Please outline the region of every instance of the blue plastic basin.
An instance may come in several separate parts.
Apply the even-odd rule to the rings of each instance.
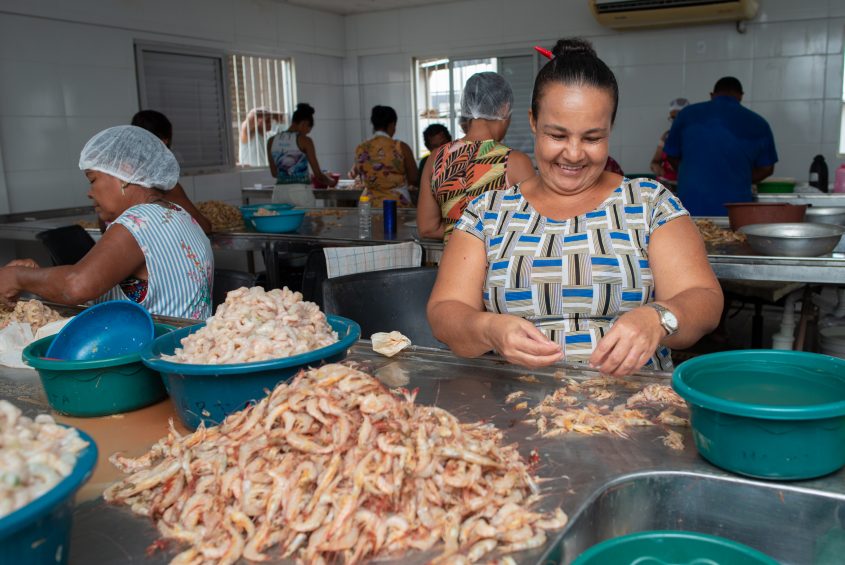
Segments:
[[[72,472],[49,491],[25,506],[0,519],[0,564],[66,564],[68,555],[73,512],[75,504],[75,494],[92,475],[97,459],[97,448],[92,438],[78,429],[80,437],[90,444],[80,452],[75,466]]]
[[[261,209],[271,210],[279,212],[289,210],[295,207],[291,204],[285,203],[278,203],[268,204],[258,204],[241,206],[240,210],[245,223],[255,229],[255,223],[252,221],[257,211]]]
[[[160,355],[172,355],[181,344],[182,339],[204,327],[200,324],[175,331],[158,338],[140,354],[145,365],[160,372],[179,416],[186,427],[194,430],[202,421],[208,426],[219,424],[229,414],[243,409],[250,404],[263,398],[279,383],[290,379],[301,369],[326,362],[338,362],[346,356],[348,348],[360,338],[360,327],[354,321],[338,316],[328,315],[327,319],[333,330],[337,332],[339,341],[328,346],[309,352],[284,358],[248,363],[207,365],[178,363],[162,360]]]
[[[845,359],[804,352],[768,350],[747,350],[715,353],[693,358],[675,368],[672,386],[690,405],[692,435],[699,453],[710,462],[729,471],[758,478],[789,480],[819,477],[835,471],[845,465]]]
[[[270,216],[261,216],[253,215],[249,220],[257,231],[265,233],[287,233],[296,231],[303,222],[306,211],[301,209],[292,209],[279,211],[278,215]]]
[[[84,310],[72,318],[55,337],[46,352],[45,356],[52,359],[82,361],[112,358],[139,352],[154,340],[154,326],[152,318],[145,308],[136,303],[126,300],[115,300],[94,305]]]

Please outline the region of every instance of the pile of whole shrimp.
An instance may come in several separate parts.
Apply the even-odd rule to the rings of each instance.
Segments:
[[[527,401],[518,402],[526,395],[522,390],[509,395],[505,400],[519,410],[528,410],[528,415],[532,417],[528,422],[536,425],[539,434],[544,437],[554,437],[574,433],[593,435],[609,433],[628,439],[630,428],[660,424],[668,426],[689,427],[689,419],[683,416],[687,409],[685,401],[667,385],[649,384],[640,390],[638,383],[626,382],[623,386],[638,389],[624,402],[611,405],[616,393],[612,387],[620,382],[610,377],[600,377],[580,382],[569,378],[565,385],[546,397],[537,405],[529,409]],[[666,429],[666,436],[660,436],[666,446],[675,450],[684,450],[683,437],[678,431]],[[676,415],[675,410],[681,411],[682,415]]]
[[[34,420],[23,415],[20,409],[5,400],[0,400],[0,517],[5,516],[44,494],[72,472],[79,452],[88,445],[73,428],[58,426],[51,416],[44,414],[36,416]]]
[[[214,232],[230,230],[241,230],[244,228],[243,217],[240,210],[236,207],[217,200],[210,200],[208,201],[198,202],[196,206],[203,216],[210,221]]]
[[[208,319],[205,327],[183,339],[181,345],[172,356],[161,356],[167,360],[184,363],[207,364],[226,364],[252,362],[286,357],[311,351],[337,342],[338,338],[327,322],[326,317],[315,303],[303,301],[301,293],[277,288],[266,293],[262,287],[242,288],[229,292],[224,303],[219,306],[214,316]]]
[[[62,319],[62,316],[55,311],[38,300],[34,299],[30,300],[19,300],[15,305],[13,309],[0,309],[0,328],[4,328],[12,322],[27,323],[31,326],[33,333],[48,323]]]
[[[732,243],[737,242],[741,243],[746,241],[746,237],[744,234],[720,227],[711,220],[705,219],[695,219],[694,221],[699,230],[704,241],[709,244]]]
[[[241,557],[256,561],[292,556],[308,564],[335,561],[354,563],[370,558],[401,555],[410,550],[436,549],[449,562],[474,562],[494,550],[501,554],[540,546],[546,542],[546,530],[562,528],[568,519],[560,509],[546,515],[528,508],[539,499],[537,486],[514,445],[502,445],[502,433],[489,423],[462,424],[446,410],[413,404],[415,394],[403,389],[391,391],[372,376],[338,363],[300,373],[288,384],[281,384],[260,402],[227,418],[221,425],[181,436],[173,429],[146,454],[134,460],[115,454],[110,460],[130,477],[106,489],[105,500],[129,505],[133,511],[155,519],[161,535],[190,545],[172,563],[233,563]]]

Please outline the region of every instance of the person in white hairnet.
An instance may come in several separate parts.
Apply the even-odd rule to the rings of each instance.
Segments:
[[[110,300],[130,300],[146,308],[151,314],[203,320],[211,316],[211,297],[213,270],[213,256],[209,240],[201,228],[183,208],[165,198],[165,193],[176,185],[180,170],[173,153],[153,134],[137,126],[117,126],[101,131],[88,141],[81,152],[79,166],[90,183],[88,194],[100,219],[108,224],[108,228],[93,248],[75,265],[40,268],[33,260],[16,260],[0,270],[0,300],[11,304],[24,290],[56,303],[72,305]]]
[[[664,150],[665,142],[670,130],[666,130],[662,135],[650,163],[650,169],[656,175],[658,180],[665,185],[672,189],[677,183],[677,172],[669,161]],[[669,120],[671,124],[682,109],[689,105],[689,101],[685,98],[676,98],[671,101],[669,107]]]
[[[447,240],[454,226],[461,217],[468,203],[476,197],[488,191],[508,188],[536,175],[529,156],[501,144],[511,122],[511,112],[513,105],[513,92],[508,82],[499,74],[492,72],[481,72],[471,76],[465,85],[461,101],[461,120],[466,124],[464,137],[441,146],[435,150],[425,164],[421,176],[417,218],[418,231],[421,237]]]

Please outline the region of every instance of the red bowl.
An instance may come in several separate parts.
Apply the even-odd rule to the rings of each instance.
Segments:
[[[748,203],[729,203],[725,205],[728,210],[728,216],[731,230],[735,231],[745,225],[769,223],[795,223],[804,221],[807,205],[800,205],[781,203],[766,203],[750,202]]]

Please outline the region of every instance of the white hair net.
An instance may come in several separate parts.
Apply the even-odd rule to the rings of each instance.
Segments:
[[[83,148],[80,155],[79,166],[81,170],[96,170],[113,176],[123,181],[149,188],[155,188],[163,190],[170,190],[176,185],[180,172],[180,167],[174,156],[161,140],[147,130],[134,126],[125,125],[112,127],[102,131],[92,137]]]
[[[461,104],[461,117],[469,119],[505,120],[510,117],[513,104],[513,93],[510,85],[502,76],[494,72],[481,72],[473,75],[468,79],[464,88]]]

